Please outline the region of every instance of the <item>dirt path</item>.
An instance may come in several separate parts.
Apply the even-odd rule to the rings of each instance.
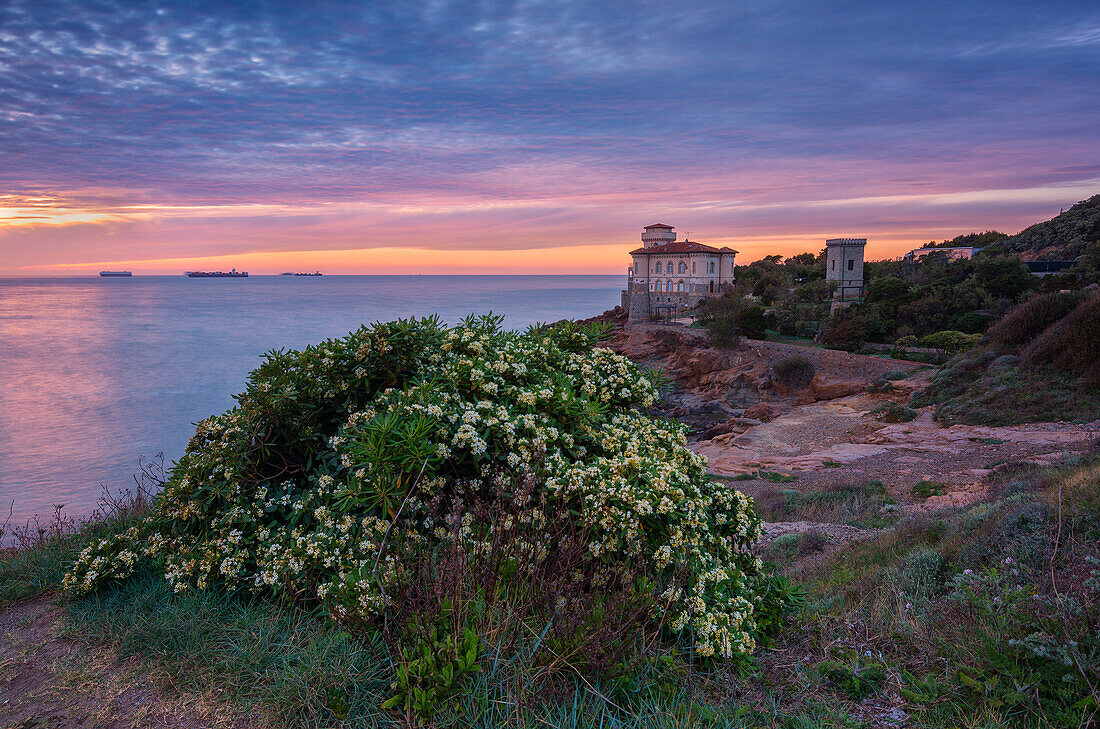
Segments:
[[[984,494],[983,478],[997,465],[1011,461],[1026,461],[1044,465],[1071,454],[1087,451],[1100,435],[1100,422],[1084,425],[1045,423],[1001,427],[956,425],[945,429],[933,421],[930,407],[922,410],[916,419],[907,423],[886,424],[870,413],[886,399],[882,396],[862,394],[797,406],[772,421],[691,445],[694,450],[707,456],[712,473],[728,476],[764,468],[799,476],[791,488],[804,489],[873,480],[881,481],[903,507],[933,508],[972,502]],[[945,485],[946,494],[925,499],[914,498],[911,488],[920,481],[933,481]]]
[[[62,611],[48,595],[0,610],[0,726],[4,729],[112,729],[158,727],[178,727],[190,729],[257,728],[262,724],[244,718],[217,696],[178,692],[162,681],[155,681],[148,667],[135,659],[119,659],[109,648],[66,638]]]

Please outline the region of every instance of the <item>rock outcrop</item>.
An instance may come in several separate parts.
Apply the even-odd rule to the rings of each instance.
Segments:
[[[767,421],[797,405],[846,397],[862,391],[873,381],[891,370],[914,370],[918,365],[821,349],[771,342],[745,340],[732,347],[715,347],[710,344],[704,331],[680,326],[652,324],[622,328],[609,342],[610,347],[633,360],[660,369],[673,383],[664,394],[668,414],[683,419],[706,439],[741,432],[750,426],[743,420]],[[811,362],[815,373],[807,386],[793,389],[774,378],[773,368],[779,361],[796,356]]]

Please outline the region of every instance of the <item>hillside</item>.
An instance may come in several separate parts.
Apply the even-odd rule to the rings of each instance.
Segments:
[[[1002,425],[1045,420],[1090,420],[1100,417],[1100,338],[1095,335],[1100,325],[1100,292],[1090,295],[1050,293],[1035,296],[1016,306],[986,333],[979,345],[954,357],[936,376],[929,387],[910,403],[918,407],[936,405],[936,420],[948,425],[956,423]]]
[[[1016,235],[1002,239],[996,244],[998,248],[1017,254],[1026,260],[1074,260],[1090,250],[1100,254],[1100,193],[1076,204],[1066,211],[1050,220],[1030,226]]]

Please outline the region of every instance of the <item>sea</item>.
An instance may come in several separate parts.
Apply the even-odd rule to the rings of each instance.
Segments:
[[[253,276],[230,279],[190,279],[183,276],[136,276],[132,277],[0,278],[0,524],[22,525],[36,516],[47,521],[59,505],[67,518],[79,519],[93,512],[106,488],[115,493],[132,486],[142,466],[162,457],[167,468],[181,455],[196,421],[229,408],[266,350],[299,347],[347,334],[364,323],[435,314],[451,324],[474,312],[503,314],[505,329],[522,329],[535,323],[593,316],[618,304],[623,276]]]

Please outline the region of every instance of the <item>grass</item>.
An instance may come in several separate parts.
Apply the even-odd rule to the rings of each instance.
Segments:
[[[890,510],[895,502],[880,481],[835,484],[818,490],[778,489],[764,487],[750,490],[758,510],[767,521],[811,521],[842,524],[864,528],[878,528],[897,522],[897,516]]]
[[[874,537],[851,542],[825,553],[802,554],[794,548],[784,552],[783,571],[808,587],[811,603],[798,629],[786,632],[780,642],[783,659],[766,668],[767,679],[782,692],[797,690],[789,665],[798,664],[818,685],[848,698],[901,696],[912,727],[1086,727],[1100,716],[1100,457],[1094,456],[1046,469],[1027,467],[992,476],[990,498],[970,506],[909,516]]]
[[[433,726],[494,727],[849,727],[882,725],[884,713],[900,699],[912,727],[1083,727],[1097,716],[1100,680],[1100,456],[1048,468],[1023,467],[989,476],[990,498],[969,506],[899,518],[883,485],[875,481],[801,491],[758,480],[751,486],[759,509],[771,519],[867,524],[881,521],[877,535],[825,549],[825,534],[816,530],[777,538],[760,552],[808,590],[809,605],[771,650],[758,651],[755,662],[741,666],[707,665],[686,652],[660,651],[608,681],[562,680],[532,701],[516,702],[517,682],[527,675],[506,657],[488,650],[482,668],[436,716]],[[375,634],[336,627],[317,606],[207,590],[173,594],[155,570],[145,569],[122,584],[67,605],[70,636],[139,658],[184,688],[217,689],[230,701],[260,715],[270,726],[341,727],[408,726],[400,713],[379,708],[395,680],[388,646]],[[0,587],[6,604],[55,587],[65,564],[86,540],[101,536],[108,525],[97,524],[0,555]]]
[[[66,636],[141,660],[146,667],[186,692],[213,692],[272,727],[366,727],[419,726],[416,720],[399,710],[382,709],[383,702],[394,694],[395,670],[391,649],[379,632],[336,625],[321,606],[210,589],[174,593],[155,566],[146,566],[124,581],[89,596],[65,602]],[[531,690],[533,676],[547,675],[547,666],[526,663],[523,646],[508,654],[484,643],[479,670],[434,714],[430,726],[495,727],[726,727],[733,729],[792,726],[821,727],[855,726],[843,708],[810,702],[793,709],[764,702],[750,707],[730,704],[722,698],[737,667],[701,661],[685,646],[672,650],[661,648],[623,670],[612,671],[602,678],[586,677],[562,665],[540,692]],[[44,592],[56,593],[67,565],[86,544],[128,526],[130,516],[74,526],[72,530],[47,533],[17,549],[0,552],[0,590],[5,606]],[[527,645],[543,639],[532,634]]]
[[[353,636],[328,620],[316,609],[226,593],[211,589],[174,594],[160,574],[147,570],[120,585],[69,605],[73,634],[91,642],[108,641],[124,656],[136,656],[149,660],[184,688],[201,690],[214,683],[241,704],[260,707],[262,715],[275,726],[325,726],[354,715],[358,726],[373,726],[389,720],[379,706],[394,680],[385,645],[375,636]]]

